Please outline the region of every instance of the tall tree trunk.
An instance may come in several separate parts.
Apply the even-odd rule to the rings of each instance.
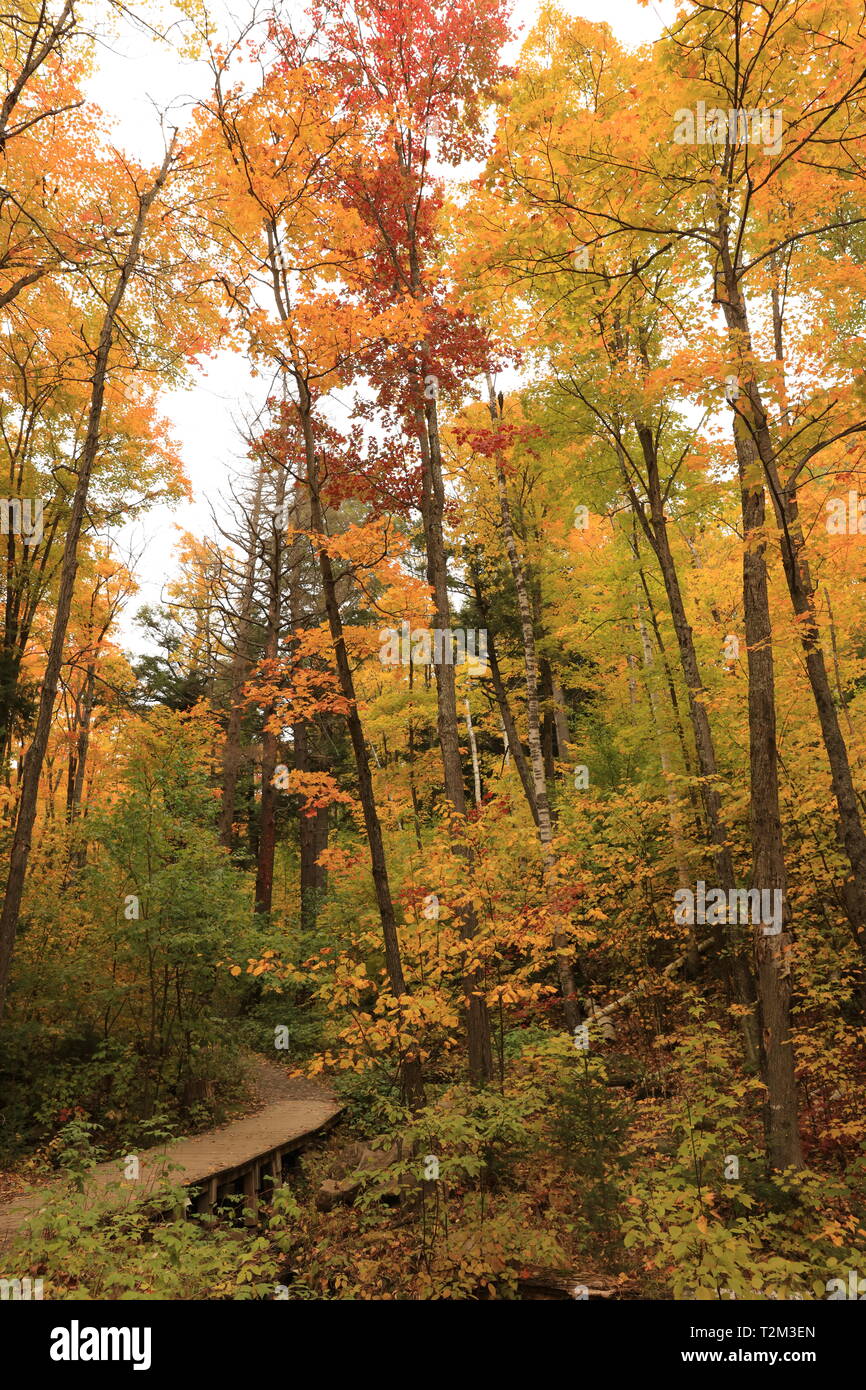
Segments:
[[[279,738],[268,726],[275,713],[273,701],[265,706],[262,734],[260,822],[254,910],[259,913],[271,912],[273,893],[273,877],[276,841],[276,815],[277,793],[273,780],[278,758]],[[274,680],[274,666],[277,660],[282,619],[283,557],[283,534],[286,481],[285,469],[279,468],[275,483],[275,515],[272,522],[267,620],[264,657],[271,666],[268,679]]]
[[[396,918],[390,887],[381,826],[376,805],[368,752],[357,704],[354,681],[346,647],[333,567],[325,544],[320,542],[316,548],[340,689],[348,705],[346,718],[352,745],[371,863],[371,868],[382,930],[387,974],[391,991],[398,1004],[409,993],[403,972]],[[300,375],[296,380],[300,396],[298,412],[303,435],[310,508],[310,528],[315,536],[324,538],[326,533],[319,491],[318,469],[311,417],[311,403],[306,383]],[[420,1060],[412,1049],[402,1055],[400,1064],[401,1088],[408,1103],[414,1107],[424,1103],[424,1089]]]
[[[566,703],[563,689],[558,677],[551,667],[551,683],[553,702],[553,711],[556,734],[558,759],[562,762],[569,762],[571,758],[570,744]]]
[[[474,794],[476,807],[480,808],[482,799],[479,760],[475,735],[472,719],[470,701],[467,695],[464,701],[464,707],[470,748],[473,773],[473,780]]]
[[[318,864],[318,856],[328,847],[329,831],[329,807],[319,807],[312,816],[301,815],[299,827],[300,846],[300,923],[302,930],[311,931],[316,928],[319,905],[325,890],[327,878],[325,870]]]
[[[330,824],[329,807],[318,807],[312,816],[299,812],[298,822],[300,871],[300,923],[302,930],[313,931],[316,926],[320,901],[325,889],[327,875],[317,861],[320,854],[327,847]],[[305,549],[308,544],[303,535],[299,535],[290,543],[288,565],[288,596],[292,631],[296,634],[302,630],[306,621],[304,598],[300,572]],[[315,726],[303,719],[292,725],[295,770],[302,772],[326,770],[329,764],[315,753]],[[307,524],[309,508],[296,488],[292,503],[293,524],[299,528]]]
[[[845,739],[840,725],[822,645],[815,598],[816,587],[812,578],[798,504],[798,492],[794,473],[786,486],[780,479],[768,418],[757,379],[750,366],[743,370],[740,386],[749,405],[754,442],[765,473],[780,534],[781,557],[790,600],[797,619],[796,624],[830,770],[839,823],[838,830],[841,847],[852,872],[842,885],[843,905],[861,955],[866,959],[866,840]],[[747,304],[732,274],[729,304],[725,306],[732,344],[748,358],[751,341]],[[777,356],[782,353],[781,326],[778,305],[774,305],[774,332]]]
[[[95,700],[95,658],[87,669],[84,688],[82,692],[74,754],[70,757],[66,812],[67,823],[72,826],[79,817],[83,797],[93,711]],[[85,837],[80,833],[77,844],[73,841],[74,848],[70,849],[68,867],[82,868],[86,864],[87,851]]]
[[[527,726],[534,801],[538,813],[537,830],[543,856],[543,872],[545,881],[550,878],[555,862],[552,846],[552,821],[542,751],[538,689],[539,682],[537,656],[530,595],[525,572],[516,544],[504,474],[497,460],[496,472],[502,536],[515,586],[522,639],[527,707]],[[572,1033],[581,1021],[572,961],[573,949],[560,929],[554,931],[554,945],[556,968],[563,1000],[563,1011],[567,1029]],[[491,415],[495,423],[497,418],[492,379],[488,378]]]
[[[718,767],[707,707],[707,694],[700,671],[692,629],[688,621],[677,569],[670,545],[654,435],[646,425],[635,423],[646,467],[649,499],[649,514],[634,490],[622,457],[621,466],[634,513],[655,555],[660,568],[673,624],[686,691],[700,779],[700,793],[710,838],[710,847],[718,887],[727,894],[737,886],[718,786]],[[753,1067],[759,1064],[759,1044],[755,1014],[755,984],[742,941],[728,923],[727,931],[717,931],[717,944],[725,949],[726,957],[724,963],[733,997],[749,1013],[742,1016],[741,1027],[747,1060]]]
[[[743,524],[743,583],[745,632],[748,652],[749,694],[750,804],[754,886],[782,894],[783,911],[782,931],[769,936],[760,924],[754,931],[754,947],[757,960],[762,1076],[766,1089],[764,1116],[768,1168],[775,1170],[802,1166],[793,1040],[790,1029],[790,916],[786,893],[786,878],[779,795],[773,653],[766,554],[766,515],[764,486],[756,427],[760,424],[750,392],[735,403],[734,438],[740,483]],[[748,352],[748,321],[734,266],[723,234],[722,264],[725,288],[722,306],[731,343]]]
[[[757,964],[762,1076],[766,1089],[764,1113],[768,1167],[772,1170],[803,1166],[799,1132],[794,1050],[790,1029],[790,938],[779,798],[773,656],[767,580],[764,491],[759,464],[745,422],[739,417],[735,424],[744,532],[743,579],[745,633],[748,652],[749,694],[750,801],[753,856],[752,880],[755,887],[783,893],[783,931],[769,936],[760,924],[754,930],[754,945]]]
[[[519,737],[499,664],[495,637],[489,626],[488,611],[477,570],[472,568],[472,576],[476,605],[487,630],[487,661],[505,735],[507,750],[513,758],[533,820],[538,824],[538,812],[534,796],[534,786],[531,773]]]
[[[554,752],[555,732],[555,721],[553,711],[552,675],[549,663],[544,657],[538,656],[539,700],[541,716],[541,739],[545,779],[549,788],[553,786],[556,775]],[[552,801],[550,806],[552,821],[556,820],[555,805]]]
[[[220,843],[230,851],[235,845],[234,827],[236,810],[238,776],[242,760],[241,735],[244,708],[241,697],[243,687],[252,663],[251,640],[251,613],[256,571],[264,465],[262,461],[258,468],[248,535],[248,549],[244,570],[234,650],[230,669],[228,695],[229,713],[222,753],[221,802],[218,828]]]
[[[318,857],[327,846],[329,835],[329,807],[318,807],[313,815],[299,813],[300,901],[300,923],[302,930],[313,931],[317,921],[319,903],[325,888],[326,876],[325,870],[318,864]],[[309,731],[306,723],[299,723],[293,726],[293,737],[295,750],[294,767],[300,771],[316,771],[322,763],[311,754]]]
[[[423,467],[422,490],[422,512],[427,560],[427,579],[433,593],[436,628],[443,632],[442,648],[450,654],[451,617],[443,527],[445,498],[435,399],[427,400],[418,415],[418,435]],[[450,659],[435,664],[437,700],[437,732],[441,751],[446,795],[458,820],[465,818],[466,811],[463,769],[459,744],[454,667]],[[466,1005],[468,1060],[471,1081],[479,1085],[488,1083],[494,1074],[489,1013],[484,994],[484,982],[480,970],[472,969],[464,978],[464,994]],[[470,905],[460,909],[460,933],[467,942],[476,935],[477,925],[474,909]],[[455,837],[455,848],[471,871],[470,856],[459,840],[460,830]],[[419,386],[426,376],[426,366],[422,365]]]
[[[5,1006],[14,947],[30,853],[40,777],[48,743],[78,564],[78,548],[93,467],[98,451],[108,365],[119,308],[139,258],[141,243],[149,211],[165,182],[172,161],[175,141],[173,137],[152,187],[139,197],[139,206],[128,250],[104,314],[96,351],[87,424],[68,521],[55,612],[34,735],[26,755],[19,806],[10,853],[10,863],[0,923],[0,1018]]]
[[[665,683],[671,708],[674,726],[685,772],[691,780],[694,775],[693,758],[687,741],[674,677],[645,570],[641,560],[636,530],[629,541],[638,566],[638,573],[647,614],[665,675]],[[697,829],[701,829],[700,820],[701,808],[694,786],[689,784],[689,798]]]
[[[690,891],[693,877],[685,852],[681,809],[672,782],[673,769],[666,733],[660,715],[660,700],[653,682],[654,652],[646,623],[638,610],[636,617],[642,648],[646,692],[655,735],[667,804],[670,829],[679,886]],[[697,973],[700,959],[698,942],[694,922],[689,927],[686,958],[687,972],[692,979]]]
[[[85,687],[82,696],[81,712],[77,734],[74,762],[75,771],[67,802],[67,817],[70,823],[78,817],[82,801],[95,697],[95,665],[90,665],[87,671]]]

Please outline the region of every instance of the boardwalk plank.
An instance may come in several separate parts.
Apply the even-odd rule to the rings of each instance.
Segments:
[[[139,1153],[139,1178],[135,1181],[123,1181],[123,1159],[100,1164],[93,1170],[94,1196],[103,1200],[113,1184],[122,1183],[111,1195],[111,1201],[118,1204],[148,1194],[165,1175],[175,1184],[190,1187],[205,1183],[204,1206],[214,1202],[217,1183],[240,1177],[252,1166],[259,1167],[260,1160],[271,1173],[278,1173],[282,1154],[301,1147],[306,1140],[327,1130],[338,1118],[342,1109],[327,1088],[320,1088],[320,1098],[293,1096],[291,1082],[283,1070],[274,1064],[257,1060],[251,1071],[259,1098],[266,1100],[262,1110],[192,1138],[178,1140]],[[62,1182],[36,1189],[0,1206],[0,1249],[32,1215],[50,1206],[66,1189]]]

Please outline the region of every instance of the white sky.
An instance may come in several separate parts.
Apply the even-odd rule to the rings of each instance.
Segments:
[[[114,532],[113,539],[121,554],[140,554],[136,568],[140,589],[129,603],[120,625],[123,643],[138,652],[147,646],[132,620],[142,603],[159,604],[164,586],[176,573],[174,550],[182,530],[202,535],[212,532],[209,503],[217,508],[231,473],[244,468],[244,447],[235,422],[254,415],[268,392],[265,378],[252,378],[241,355],[223,351],[195,376],[186,390],[166,391],[162,404],[181,449],[185,471],[194,491],[195,502],[174,507],[154,507],[140,520]],[[89,92],[114,125],[115,143],[143,162],[158,162],[163,151],[159,112],[171,110],[178,125],[183,125],[194,101],[210,92],[206,65],[181,60],[171,47],[128,22],[119,37],[101,51],[100,67]],[[607,22],[622,42],[637,46],[657,37],[674,16],[674,0],[650,0],[645,6],[634,0],[561,0],[561,8],[595,22]],[[229,33],[250,17],[254,0],[211,0],[211,14],[226,19]],[[525,34],[539,10],[538,0],[514,0],[513,15]]]

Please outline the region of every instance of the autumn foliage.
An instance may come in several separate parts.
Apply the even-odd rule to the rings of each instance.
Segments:
[[[518,42],[504,0],[320,0],[299,17],[280,4],[223,33],[197,3],[177,6],[178,33],[207,79],[151,170],[120,154],[88,92],[101,6],[58,2],[0,17],[0,53],[8,94],[0,113],[0,444],[5,482],[0,653],[0,823],[8,874],[0,933],[2,1157],[11,1170],[121,1153],[241,1109],[250,1052],[337,1089],[350,1130],[390,1155],[338,1210],[315,1204],[328,1150],[271,1204],[269,1235],[240,1280],[218,1232],[202,1231],[221,1293],[270,1286],[276,1259],[292,1258],[294,1297],[523,1298],[539,1272],[588,1271],[602,1289],[646,1298],[826,1297],[827,1281],[856,1265],[864,1238],[866,1034],[866,390],[862,354],[866,290],[866,46],[851,3],[686,4],[652,46],[630,49],[609,28],[544,5]],[[181,532],[160,605],[129,608],[145,566],[116,542],[116,523],[190,498],[167,393],[196,379],[202,357],[231,351],[260,391],[234,446],[243,463],[205,530]],[[29,1253],[65,1293],[104,1296],[101,1256],[58,1274],[44,1246]],[[128,1288],[153,1290],[132,1262]]]

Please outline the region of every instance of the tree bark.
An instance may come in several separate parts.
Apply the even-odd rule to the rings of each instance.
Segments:
[[[347,653],[333,567],[326,546],[320,542],[316,547],[340,688],[348,706],[346,718],[352,745],[371,863],[371,869],[383,935],[386,967],[390,987],[399,1009],[401,1000],[409,993],[403,972],[396,919],[390,887],[381,826],[376,805],[368,752],[357,704],[354,681]],[[313,535],[324,538],[325,528],[319,490],[318,473],[308,388],[302,377],[295,377],[301,398],[298,413],[303,434],[310,505],[310,524]],[[400,1059],[401,1090],[410,1106],[417,1107],[424,1103],[424,1088],[420,1060],[410,1048]]]
[[[250,634],[252,601],[255,583],[258,543],[258,533],[263,481],[263,464],[259,465],[248,534],[248,550],[239,607],[238,624],[229,677],[229,714],[222,753],[221,806],[218,827],[220,843],[230,851],[235,845],[234,826],[236,813],[237,785],[242,758],[241,747],[241,734],[243,719],[242,689],[252,662]]]
[[[673,624],[686,691],[700,779],[700,794],[710,838],[710,847],[718,886],[727,894],[737,885],[718,785],[718,769],[715,748],[706,706],[707,694],[700,671],[692,629],[688,621],[678,574],[669,539],[654,435],[648,427],[636,421],[636,428],[647,472],[649,515],[635,492],[624,461],[620,454],[621,468],[634,513],[655,555],[660,568]],[[747,1060],[753,1067],[759,1064],[759,1043],[754,1009],[756,997],[754,980],[742,944],[728,924],[728,931],[716,930],[717,945],[727,954],[725,966],[735,1001],[751,1012],[743,1015],[741,1026]]]
[[[566,762],[571,761],[571,755],[567,713],[565,698],[562,686],[556,674],[551,667],[551,685],[552,689],[554,722],[556,731],[557,749],[559,761]]]
[[[474,794],[476,807],[480,808],[482,799],[480,771],[476,739],[472,719],[470,702],[468,696],[464,699],[464,709],[470,746],[471,758],[473,773],[473,780]]]
[[[300,924],[303,931],[314,931],[317,921],[319,903],[326,886],[326,872],[317,862],[320,854],[327,847],[329,835],[329,807],[317,807],[313,815],[299,813],[300,905]],[[298,771],[311,771],[320,765],[320,760],[315,760],[310,749],[309,731],[306,724],[300,722],[293,726],[293,739],[295,751],[294,766]]]
[[[256,913],[271,912],[273,895],[273,876],[276,842],[276,816],[277,794],[273,781],[278,759],[279,741],[276,733],[268,727],[275,713],[274,702],[268,702],[264,710],[262,738],[260,821],[255,898]],[[283,521],[286,486],[285,470],[279,469],[276,476],[275,499],[275,515],[272,519],[267,621],[263,658],[270,664],[268,679],[275,679],[274,667],[277,660],[282,619],[283,549]]]
[[[418,417],[418,436],[423,465],[422,512],[427,560],[427,578],[433,593],[435,626],[446,635],[451,633],[451,616],[443,529],[444,507],[444,488],[435,400],[427,400]],[[465,818],[466,811],[463,769],[459,745],[454,668],[451,660],[435,663],[437,701],[437,730],[442,758],[445,792],[457,821]],[[492,1079],[493,1069],[490,1022],[481,972],[473,968],[463,980],[466,1006],[469,1077],[475,1085],[484,1085]],[[460,933],[468,942],[476,935],[477,925],[474,910],[470,906],[460,909]],[[455,850],[465,861],[467,872],[471,871],[471,858],[459,842],[459,829],[455,841]],[[427,374],[422,364],[418,389]],[[442,648],[451,639],[445,636]]]
[[[636,617],[638,631],[641,641],[645,679],[644,684],[653,725],[667,804],[670,829],[679,886],[690,891],[693,877],[685,852],[681,809],[671,782],[673,768],[665,730],[660,715],[660,701],[653,682],[654,652],[646,624],[638,609]],[[699,945],[693,922],[689,928],[686,958],[687,972],[692,979],[697,973],[699,962]]]
[[[473,569],[472,574],[476,605],[488,631],[487,646],[487,656],[491,679],[505,734],[507,749],[513,758],[533,820],[538,824],[538,812],[534,796],[534,784],[518,733],[500,668],[494,634],[489,627],[488,611],[477,571]]]
[[[785,486],[780,478],[767,414],[754,372],[749,368],[742,373],[741,389],[749,404],[750,420],[742,422],[750,431],[765,473],[780,534],[781,557],[790,600],[797,619],[796,624],[830,770],[837,811],[839,844],[850,865],[851,875],[842,885],[843,904],[853,936],[861,953],[866,959],[866,840],[845,739],[840,724],[822,644],[815,600],[815,585],[811,575],[806,544],[799,513],[796,477]],[[732,343],[748,354],[751,339],[747,305],[732,275],[725,308]],[[781,354],[781,321],[774,305],[774,332],[777,354]]]
[[[139,206],[127,254],[105,311],[95,357],[87,429],[81,454],[65,540],[53,626],[34,735],[26,755],[18,813],[10,853],[10,863],[0,923],[0,1018],[5,1006],[14,947],[30,853],[40,777],[48,743],[78,564],[78,548],[93,467],[98,451],[108,365],[119,308],[139,258],[141,243],[149,211],[167,179],[173,155],[175,141],[173,137],[152,187],[139,197]]]
[[[543,879],[549,881],[555,862],[552,846],[552,821],[542,751],[538,689],[539,682],[537,656],[530,596],[524,568],[516,543],[505,479],[501,464],[496,460],[496,473],[502,536],[515,586],[523,649],[527,710],[528,740],[534,802],[537,809],[537,830],[543,856]],[[564,1019],[569,1032],[573,1032],[580,1022],[580,1010],[572,962],[573,951],[561,930],[554,931],[554,945],[556,969],[562,995]],[[492,381],[488,376],[491,415],[495,424],[498,419]]]
[[[769,936],[759,924],[754,931],[754,950],[757,964],[762,1076],[766,1089],[764,1120],[768,1168],[773,1171],[802,1166],[793,1040],[790,1029],[790,916],[786,896],[786,873],[782,838],[778,775],[773,651],[766,562],[765,497],[761,465],[754,439],[754,422],[747,407],[734,413],[734,437],[740,482],[744,534],[743,569],[744,622],[748,656],[749,692],[750,804],[753,861],[752,876],[755,887],[782,892],[783,913],[782,932]],[[746,326],[743,305],[730,259],[726,254],[727,275],[723,309],[730,334],[741,341]]]
[[[767,1090],[764,1113],[768,1166],[773,1170],[803,1166],[799,1133],[794,1050],[790,1030],[790,939],[779,799],[772,639],[767,586],[764,491],[745,429],[737,427],[744,534],[743,587],[749,682],[750,797],[753,856],[752,876],[755,886],[783,893],[783,932],[769,937],[759,925],[753,933],[757,964],[762,1076]]]

